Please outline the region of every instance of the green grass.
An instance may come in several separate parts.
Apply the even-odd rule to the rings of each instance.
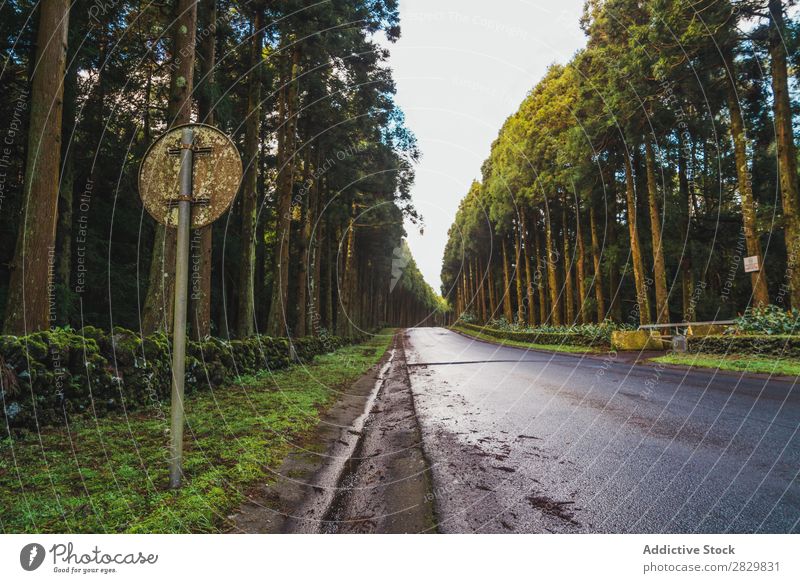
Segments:
[[[336,399],[337,391],[350,385],[380,359],[392,338],[389,330],[369,341],[317,357],[312,364],[241,378],[237,385],[211,389],[188,398],[184,470],[186,474],[185,487],[176,491],[168,490],[167,454],[169,407],[98,419],[85,416],[73,419],[70,428],[44,428],[41,433],[0,440],[0,532],[82,532],[217,532],[225,527],[226,516],[240,504],[248,488],[272,480],[270,471],[278,467],[286,454],[318,424],[320,413]]]
[[[697,367],[710,368],[733,371],[755,373],[764,373],[776,375],[795,376],[800,375],[800,361],[791,359],[769,358],[755,356],[735,354],[725,355],[703,354],[671,354],[651,359],[654,362]]]
[[[501,345],[556,352],[573,353],[598,353],[602,351],[596,347],[578,346],[559,344],[555,345],[551,344],[537,344],[497,338],[480,332],[466,329],[456,325],[451,328],[461,333],[484,341]]]

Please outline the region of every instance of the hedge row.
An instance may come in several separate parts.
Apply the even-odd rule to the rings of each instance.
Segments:
[[[30,429],[63,423],[72,414],[90,411],[95,415],[103,415],[110,411],[131,410],[168,402],[171,389],[171,341],[163,334],[155,334],[143,338],[128,330],[116,327],[111,334],[94,327],[86,327],[78,331],[59,329],[34,333],[24,337],[0,336],[0,422],[12,429]],[[255,336],[247,339],[227,341],[215,338],[188,343],[185,388],[187,395],[208,387],[217,387],[234,380],[239,376],[288,367],[291,357],[289,339]],[[294,357],[301,362],[310,361],[314,356],[343,346],[353,341],[337,337],[309,338],[293,339]]]
[[[505,330],[465,323],[459,323],[458,327],[493,337],[498,339],[545,345],[562,345],[586,347],[608,347],[608,341],[600,335],[577,331],[554,332],[550,331],[534,331],[524,332]]]
[[[800,336],[794,335],[713,335],[709,336],[687,336],[687,351],[693,353],[732,354],[743,354],[755,356],[766,356],[800,358]]]

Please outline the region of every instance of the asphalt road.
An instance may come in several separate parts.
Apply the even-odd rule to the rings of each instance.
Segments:
[[[431,466],[435,509],[440,532],[800,532],[800,390],[795,383],[720,373],[626,364],[607,356],[561,355],[504,347],[473,340],[441,328],[410,329],[405,336],[406,358],[425,454]]]

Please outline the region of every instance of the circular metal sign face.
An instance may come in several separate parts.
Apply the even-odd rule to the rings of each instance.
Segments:
[[[148,149],[141,164],[138,180],[140,196],[146,210],[158,222],[170,227],[178,227],[178,209],[175,203],[179,196],[179,174],[181,163],[181,138],[183,129],[188,127],[193,129],[192,219],[191,228],[198,228],[207,226],[219,218],[229,207],[236,195],[242,178],[242,161],[236,146],[228,136],[215,127],[201,124],[189,124],[174,127],[158,138]]]

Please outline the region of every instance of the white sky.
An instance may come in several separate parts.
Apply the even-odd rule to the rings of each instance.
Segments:
[[[566,62],[585,41],[578,24],[584,0],[400,0],[401,39],[390,47],[391,56],[389,60],[397,85],[396,101],[405,113],[407,125],[417,136],[422,159],[416,170],[416,182],[412,192],[414,204],[425,218],[424,236],[411,224],[406,225],[409,243],[416,261],[427,281],[439,292],[441,261],[448,231],[458,206],[473,179],[480,179],[480,168],[500,127],[553,62]]]

